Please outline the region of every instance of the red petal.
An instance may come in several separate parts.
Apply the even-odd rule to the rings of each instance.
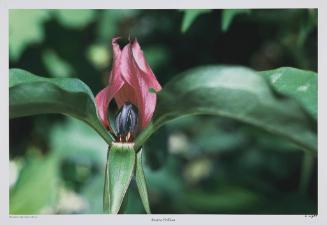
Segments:
[[[161,86],[157,80],[155,76],[147,62],[144,56],[144,54],[137,40],[134,40],[131,44],[133,58],[135,61],[140,70],[141,70],[145,73],[143,75],[148,84],[150,84],[152,88],[154,88],[158,93],[161,89]]]
[[[111,101],[118,91],[122,88],[124,84],[124,80],[122,79],[120,71],[120,67],[121,51],[117,41],[120,38],[115,38],[112,40],[113,56],[113,63],[112,70],[109,76],[109,82],[106,88],[105,88],[97,94],[96,99],[96,103],[98,110],[99,115],[102,122],[105,127],[110,129],[111,130],[108,119],[108,107]]]
[[[137,106],[137,99],[134,88],[127,83],[125,83],[121,89],[116,93],[115,97],[114,97],[116,102],[118,106],[119,109],[124,103],[129,102]]]
[[[98,113],[100,117],[101,121],[106,128],[110,127],[109,126],[107,118],[108,108],[108,94],[107,96],[108,91],[108,87],[107,87],[103,89],[96,95],[96,103],[98,111]]]
[[[120,66],[121,50],[119,45],[117,42],[120,38],[121,37],[116,37],[112,39],[113,58],[112,69],[110,76],[108,78],[109,86],[111,83],[118,82],[115,80],[120,79],[121,79],[120,70]]]
[[[132,44],[128,44],[122,49],[121,62],[121,72],[124,79],[135,91],[137,106],[139,110],[140,118],[140,122],[141,128],[145,128],[151,120],[156,104],[156,94],[149,91],[149,88],[154,88],[159,91],[161,88],[153,73],[146,72],[137,64],[136,60],[133,55],[132,48]],[[142,59],[138,59],[142,66],[148,66],[144,58],[143,53],[140,56],[140,53],[137,49],[136,52],[139,55],[136,57],[142,57]]]

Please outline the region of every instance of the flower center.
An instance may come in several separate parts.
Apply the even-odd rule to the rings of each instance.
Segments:
[[[115,118],[116,133],[119,142],[129,142],[133,141],[134,138],[137,131],[138,119],[138,110],[136,106],[128,102],[126,102],[120,109],[117,114]]]

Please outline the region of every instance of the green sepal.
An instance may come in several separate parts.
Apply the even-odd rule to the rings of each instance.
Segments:
[[[125,195],[127,191],[132,178],[135,165],[136,154],[132,143],[117,143],[113,142],[109,150],[107,161],[105,176],[105,180],[104,195],[103,204],[104,212],[114,214],[118,213],[123,201]]]
[[[136,166],[135,175],[137,187],[146,213],[150,214],[151,213],[149,204],[148,195],[145,178],[142,163],[142,149],[137,153]]]

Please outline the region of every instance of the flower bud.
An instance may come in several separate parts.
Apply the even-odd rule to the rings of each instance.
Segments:
[[[116,133],[119,139],[119,141],[126,142],[131,141],[132,138],[135,137],[135,133],[137,132],[138,118],[138,110],[136,106],[126,101],[117,114],[115,120],[116,129]]]

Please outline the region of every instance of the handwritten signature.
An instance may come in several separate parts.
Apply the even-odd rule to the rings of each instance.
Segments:
[[[318,214],[314,214],[310,215],[306,215],[304,216],[312,219],[318,216],[316,215]]]

